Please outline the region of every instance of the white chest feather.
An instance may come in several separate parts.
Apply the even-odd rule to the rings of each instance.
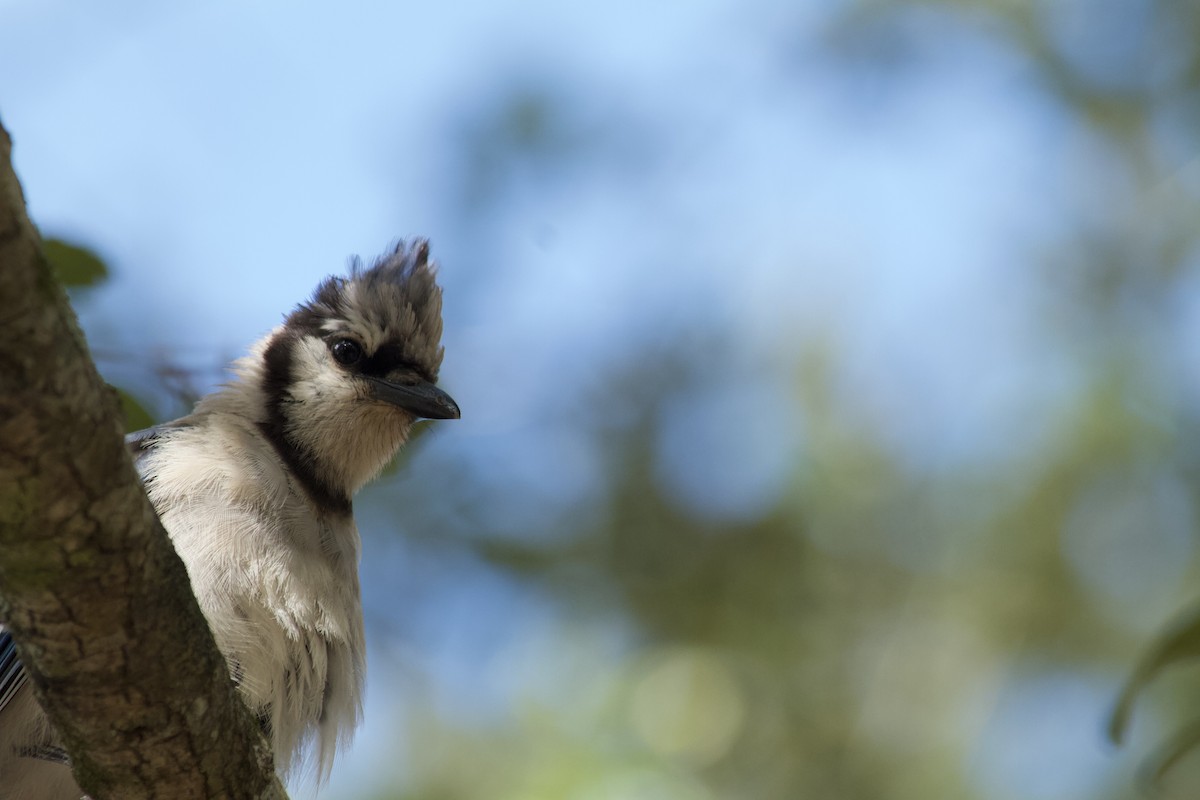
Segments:
[[[285,771],[312,756],[319,776],[327,775],[337,745],[347,740],[360,719],[365,647],[357,570],[360,540],[350,514],[318,514],[303,492],[288,477],[272,449],[248,420],[236,416],[206,415],[193,426],[171,430],[139,463],[150,497],[187,568],[195,594],[248,706],[268,721],[278,767]]]

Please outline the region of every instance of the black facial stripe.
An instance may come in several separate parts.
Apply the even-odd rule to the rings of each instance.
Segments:
[[[318,506],[331,511],[350,513],[352,505],[350,497],[320,479],[312,454],[298,447],[287,435],[287,407],[296,403],[289,392],[292,381],[294,350],[300,339],[299,331],[284,330],[270,342],[264,355],[264,374],[262,387],[266,397],[267,420],[258,424],[260,430],[310,497]]]
[[[364,361],[361,372],[370,376],[383,378],[399,370],[407,370],[425,379],[425,372],[416,365],[406,361],[377,354]]]
[[[407,358],[401,346],[394,343],[388,343],[383,345],[375,352],[350,365],[343,365],[343,368],[359,374],[382,378],[398,370],[408,370],[421,379],[431,382],[436,382],[436,376],[431,375],[427,369]],[[349,337],[338,334],[327,338],[327,344],[330,348],[338,341]]]

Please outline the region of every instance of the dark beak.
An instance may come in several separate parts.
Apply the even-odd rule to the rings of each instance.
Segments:
[[[370,377],[372,390],[375,397],[410,412],[420,418],[433,419],[457,419],[461,416],[459,407],[449,395],[431,383],[423,381],[410,384],[396,383],[379,378]]]

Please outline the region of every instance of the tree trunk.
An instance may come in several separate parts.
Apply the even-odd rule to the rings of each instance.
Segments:
[[[285,798],[275,774],[268,745],[235,690],[194,597],[184,569],[144,493],[123,442],[116,396],[96,372],[75,317],[42,253],[39,235],[26,215],[23,193],[11,166],[11,139],[0,125],[0,618],[11,630],[38,697],[72,757],[77,782],[95,798]]]

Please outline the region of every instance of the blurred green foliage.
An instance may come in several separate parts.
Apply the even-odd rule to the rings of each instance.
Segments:
[[[48,237],[42,241],[42,250],[57,279],[68,291],[99,286],[109,278],[109,270],[104,261],[92,249],[55,237]],[[136,431],[153,425],[155,421],[153,416],[141,402],[128,391],[120,387],[114,387],[120,402],[126,431]]]
[[[651,358],[636,353],[596,378],[605,388],[558,419],[604,456],[602,501],[573,511],[559,535],[514,537],[490,506],[476,474],[450,455],[398,473],[386,499],[415,532],[410,546],[450,582],[462,550],[536,595],[554,613],[548,641],[513,642],[507,662],[472,665],[481,684],[514,672],[505,712],[481,723],[448,710],[414,660],[396,655],[394,673],[371,676],[401,686],[395,787],[377,796],[410,800],[580,798],[825,798],[875,800],[950,798],[1134,798],[1136,764],[1179,762],[1159,779],[1161,797],[1188,798],[1200,794],[1200,765],[1185,752],[1199,737],[1200,684],[1157,676],[1197,653],[1195,617],[1152,640],[1145,616],[1195,599],[1195,546],[1185,548],[1182,586],[1136,591],[1114,588],[1121,573],[1162,543],[1150,534],[1179,520],[1162,509],[1200,501],[1200,410],[1177,363],[1187,353],[1155,327],[1196,281],[1200,197],[1186,175],[1200,131],[1200,6],[1175,2],[1058,3],[1029,0],[862,1],[838,4],[818,44],[833,63],[902,93],[904,68],[969,36],[987,40],[1017,62],[1033,95],[1103,144],[1105,174],[1078,174],[1094,206],[1064,223],[1023,267],[1041,275],[1045,296],[1035,321],[1051,347],[1075,353],[1081,387],[1047,415],[1050,433],[1033,449],[1002,460],[980,458],[946,471],[930,469],[882,440],[875,423],[837,399],[839,342],[817,341],[797,360],[760,367],[781,375],[806,436],[779,500],[749,519],[699,513],[670,493],[655,470],[655,442],[695,366],[741,335],[719,324],[707,340],[679,336]],[[462,134],[463,163],[475,165],[460,195],[464,231],[505,200],[505,164],[524,158],[548,174],[581,157],[609,133],[564,130],[550,100],[520,88]],[[46,252],[67,283],[87,286],[105,273],[86,252],[51,242]],[[996,780],[995,772],[1091,772],[1062,795],[1050,784]],[[1129,744],[1120,754],[1102,750],[1105,726],[1125,675],[1134,676],[1113,720]],[[1058,723],[1074,686],[1083,691],[1085,726],[1065,732]],[[1116,534],[1103,533],[1131,509],[1147,511]],[[614,396],[633,412],[612,422]],[[148,421],[142,408],[124,395],[139,425]],[[1195,544],[1194,512],[1180,523]],[[1145,758],[1180,730],[1156,762]]]
[[[125,428],[125,432],[132,432],[151,427],[156,421],[153,416],[140,401],[127,391],[118,387],[117,390],[121,405]]]
[[[1200,7],[1173,2],[1089,5],[1085,3],[995,2],[858,2],[833,11],[822,44],[830,60],[902,93],[905,67],[974,37],[1001,48],[1020,65],[1031,93],[1104,145],[1104,173],[1076,176],[1098,208],[1065,220],[1029,268],[1042,275],[1047,301],[1036,324],[1056,339],[1044,345],[1076,353],[1083,384],[1064,406],[1048,410],[1052,435],[1014,458],[934,473],[882,442],[873,424],[833,398],[840,355],[836,341],[816,345],[805,361],[774,367],[791,373],[796,413],[805,421],[806,447],[782,499],[759,517],[732,523],[681,507],[654,472],[654,446],[685,367],[712,351],[688,340],[601,378],[613,390],[577,411],[569,424],[588,431],[605,455],[609,488],[601,511],[581,512],[568,536],[514,541],[463,493],[463,535],[482,558],[548,594],[564,616],[556,668],[529,669],[516,714],[491,727],[460,724],[430,701],[406,702],[411,754],[399,782],[409,788],[380,798],[945,798],[1134,797],[1135,771],[1173,731],[1185,731],[1164,753],[1171,759],[1198,737],[1188,723],[1200,716],[1196,683],[1149,688],[1127,752],[1105,751],[1103,734],[1122,679],[1146,653],[1131,687],[1140,691],[1165,666],[1193,653],[1194,622],[1156,647],[1143,621],[1150,608],[1180,607],[1196,593],[1193,547],[1187,547],[1186,582],[1165,597],[1088,583],[1155,547],[1137,528],[1154,531],[1176,486],[1187,509],[1198,500],[1197,408],[1161,339],[1146,334],[1195,281],[1200,197],[1178,179],[1200,138]],[[497,164],[530,157],[529,119],[544,131],[556,112],[532,109],[529,91],[517,91],[510,110],[473,129],[466,158],[492,165],[486,194],[473,182],[462,192],[468,216],[504,194]],[[590,657],[593,630],[612,617],[634,626],[636,647],[617,656]],[[1185,758],[1158,782],[1163,797],[1196,797],[1200,771]],[[615,395],[637,403],[636,420],[597,431]],[[1056,699],[1083,690],[1083,725],[1065,731]],[[1112,542],[1103,532],[1132,508],[1156,512]],[[552,163],[580,156],[561,134],[537,154]],[[442,486],[471,479],[424,465],[425,479]],[[1063,793],[1034,775],[1081,772]],[[571,688],[551,690],[535,684],[565,671]],[[1059,687],[1040,708],[1028,686]],[[1187,536],[1195,540],[1194,515],[1184,514]],[[426,524],[445,531],[447,519],[433,515]],[[1175,141],[1192,143],[1180,155],[1169,151]],[[1118,712],[1123,728],[1132,693]],[[717,332],[736,342],[738,329]]]
[[[1109,736],[1117,744],[1122,743],[1129,727],[1134,704],[1140,694],[1163,669],[1176,663],[1194,661],[1200,656],[1200,613],[1193,609],[1165,631],[1143,656],[1127,682],[1110,719]],[[1163,780],[1168,769],[1200,744],[1200,713],[1195,720],[1172,738],[1170,742],[1161,748],[1153,762],[1146,770],[1147,777],[1153,784]]]
[[[107,277],[107,268],[101,259],[90,249],[55,238],[49,238],[43,241],[43,252],[60,282],[68,289],[74,289],[95,286]]]

